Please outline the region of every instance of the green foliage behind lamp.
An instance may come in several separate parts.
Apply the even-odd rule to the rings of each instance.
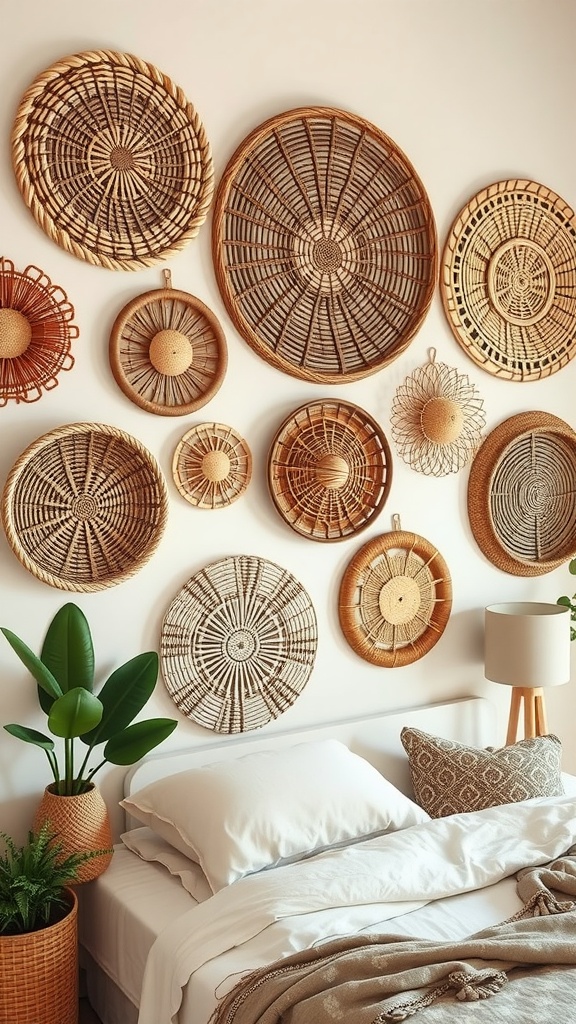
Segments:
[[[571,613],[571,622],[576,623],[576,592],[571,598],[567,596],[562,596],[557,599],[558,604],[568,607]],[[570,562],[568,568],[570,573],[576,576],[576,558],[573,558]],[[571,624],[570,631],[571,640],[576,640],[576,627]]]

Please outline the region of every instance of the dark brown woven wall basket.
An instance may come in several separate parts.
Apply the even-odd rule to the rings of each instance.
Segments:
[[[274,505],[281,516],[295,532],[312,540],[330,542],[345,540],[368,526],[381,511],[387,499],[392,481],[392,459],[387,439],[376,420],[361,408],[351,403],[330,399],[309,402],[294,411],[280,426],[272,443],[268,460],[268,483]]]
[[[81,259],[110,269],[137,270],[179,252],[195,236],[206,217],[213,195],[213,169],[210,148],[202,122],[180,88],[156,67],[131,54],[102,50],[79,53],[62,59],[38,75],[21,99],[12,131],[12,159],[18,186],[37,223],[57,245]]]
[[[576,215],[566,202],[548,188],[530,180],[513,179],[496,182],[474,196],[456,218],[445,244],[442,261],[441,292],[445,313],[456,340],[471,358],[486,371],[510,381],[529,381],[544,378],[563,368],[576,355]]]
[[[258,728],[277,718],[295,702],[308,680],[314,664],[317,645],[317,624],[312,602],[302,584],[288,571],[267,560],[245,555],[222,559],[208,565],[189,580],[169,606],[163,622],[161,640],[161,667],[167,691],[181,712],[203,727],[222,733],[238,733]]]
[[[114,427],[97,423],[75,423],[60,427],[38,438],[19,457],[8,476],[2,497],[2,520],[9,544],[25,568],[44,583],[64,590],[90,592],[115,585],[134,575],[149,559],[158,545],[167,520],[168,500],[166,483],[154,457],[137,439]]]
[[[354,556],[345,570],[339,591],[338,612],[342,631],[348,643],[359,656],[370,663],[387,668],[402,667],[424,657],[439,640],[449,620],[452,604],[452,585],[448,566],[439,551],[425,538],[398,528],[368,541]]]
[[[276,115],[255,129],[241,144],[229,162],[217,190],[213,220],[212,247],[216,277],[225,305],[238,331],[258,355],[278,369],[302,380],[333,384],[360,379],[381,369],[405,350],[427,314],[435,286],[437,262],[436,228],[428,196],[412,165],[395,143],[372,123],[345,111],[323,107],[304,107]]]
[[[467,499],[470,526],[477,543],[487,559],[504,572],[519,576],[537,576],[551,571],[576,554],[576,433],[565,421],[547,412],[527,412],[512,416],[495,428],[484,440],[471,465]]]

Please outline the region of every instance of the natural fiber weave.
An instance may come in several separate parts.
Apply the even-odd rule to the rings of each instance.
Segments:
[[[499,569],[515,576],[537,576],[551,571],[576,554],[576,433],[564,420],[545,412],[526,412],[510,417],[493,430],[483,442],[471,465],[467,499],[469,519],[473,534],[484,555]]]
[[[213,194],[213,168],[209,144],[200,118],[179,87],[154,66],[130,54],[105,50],[82,52],[59,61],[38,75],[22,97],[12,131],[12,158],[19,189],[39,225],[57,245],[83,260],[112,269],[137,270],[178,253],[196,235],[207,214]]]
[[[260,125],[241,144],[229,162],[217,190],[213,222],[212,247],[217,281],[230,317],[248,344],[272,366],[300,379],[324,383],[339,383],[360,379],[381,369],[405,350],[426,316],[435,286],[437,259],[436,229],[428,197],[414,169],[397,145],[374,125],[345,111],[322,107],[305,107],[277,115]]]
[[[44,583],[66,590],[89,592],[118,584],[135,574],[149,559],[160,541],[167,520],[168,500],[165,480],[154,457],[137,439],[114,427],[96,423],[75,423],[60,427],[38,438],[20,456],[9,473],[2,498],[2,519],[8,542],[24,567]]]
[[[232,503],[244,493],[250,481],[252,472],[252,456],[246,441],[230,427],[219,423],[204,423],[191,428],[180,440],[175,451],[172,464],[174,480],[181,495],[196,508],[213,509],[224,507]]]
[[[442,263],[441,295],[448,321],[457,340],[471,358],[486,371],[508,380],[523,381],[538,380],[560,370],[576,355],[576,215],[566,202],[549,189],[533,181],[513,179],[494,183],[474,196],[456,218],[445,245]]]
[[[74,309],[63,290],[57,286],[37,267],[28,265],[23,272],[17,272],[9,259],[1,258],[0,263],[0,408],[10,400],[31,403],[42,397],[43,390],[50,390],[58,384],[57,376],[60,371],[71,370],[75,360],[70,353],[71,342],[79,336],[78,327],[72,324]]]
[[[414,470],[429,475],[440,476],[457,471],[471,460],[480,442],[480,435],[485,423],[484,403],[467,376],[443,363],[435,363],[435,349],[430,351],[430,360],[426,366],[417,368],[396,390],[391,409],[391,433],[400,455]]]
[[[88,860],[78,868],[75,884],[87,882],[97,877],[107,869],[112,859],[113,838],[109,814],[101,792],[93,783],[88,791],[70,796],[60,795],[54,792],[54,783],[46,787],[34,817],[33,828],[36,832],[48,821],[62,848],[62,856],[91,851],[107,850],[108,852]]]
[[[346,568],[339,591],[338,611],[342,631],[348,643],[359,656],[370,663],[389,668],[404,666],[422,658],[437,643],[445,628],[451,612],[452,598],[451,578],[446,562],[438,551],[424,537],[397,529],[369,541],[357,552]]]
[[[215,315],[201,300],[185,292],[172,289],[170,272],[165,272],[166,287],[143,293],[123,307],[116,319],[110,336],[109,353],[112,372],[120,388],[129,399],[148,412],[170,416],[189,414],[203,406],[217,393],[225,376],[227,365],[227,348],[225,336]]]
[[[314,664],[317,645],[316,617],[309,595],[291,573],[271,562],[251,556],[236,556],[211,563],[189,580],[169,606],[163,622],[161,638],[161,666],[167,690],[180,711],[200,725],[220,733],[238,733],[258,728],[277,718],[295,702],[307,682]]]
[[[10,936],[0,935],[0,1024],[78,1024],[78,950],[77,927],[78,900],[73,890],[67,889],[67,895],[71,909],[63,919],[50,926],[34,932]]]
[[[364,410],[348,402],[327,399],[308,403],[300,407],[281,424],[271,446],[268,462],[268,481],[271,495],[276,509],[294,531],[307,538],[323,542],[344,540],[368,526],[380,512],[386,502],[392,482],[392,460],[386,436],[376,421]]]

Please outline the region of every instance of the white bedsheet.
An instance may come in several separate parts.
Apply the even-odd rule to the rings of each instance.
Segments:
[[[414,911],[412,934],[426,936],[420,927],[420,909],[433,901],[493,886],[525,866],[542,864],[564,853],[573,844],[576,833],[576,803],[572,795],[510,805],[439,819],[347,848],[324,853],[305,861],[246,877],[180,915],[160,932],[147,958],[140,1001],[139,1024],[206,1024],[216,999],[215,987],[233,971],[242,971],[335,935],[366,929],[395,932],[397,922],[382,924]],[[204,967],[219,958],[216,975]],[[242,957],[229,956],[236,947],[242,947]],[[509,916],[505,910],[495,920]]]

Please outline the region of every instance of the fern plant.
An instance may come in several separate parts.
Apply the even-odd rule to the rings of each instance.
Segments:
[[[96,851],[76,852],[62,856],[62,845],[53,834],[50,824],[46,822],[38,832],[29,831],[27,842],[19,848],[10,836],[0,830],[0,835],[5,845],[5,850],[0,856],[0,935],[15,935],[31,932],[48,926],[63,918],[70,907],[65,888],[77,880],[78,870],[84,862],[107,851]]]
[[[570,609],[572,623],[576,623],[576,593],[570,597],[565,595],[558,598],[557,603]],[[576,577],[576,558],[573,558],[568,565],[569,572]],[[571,624],[570,631],[571,640],[576,640],[576,628]]]

